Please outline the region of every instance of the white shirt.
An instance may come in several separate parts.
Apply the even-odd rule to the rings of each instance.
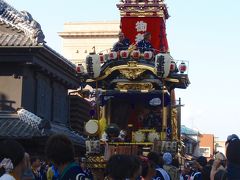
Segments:
[[[14,177],[8,174],[5,174],[1,176],[0,179],[1,180],[16,180]]]

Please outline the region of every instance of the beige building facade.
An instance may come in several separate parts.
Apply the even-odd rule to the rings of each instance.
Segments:
[[[81,64],[85,65],[85,59],[87,55],[95,50],[96,54],[101,52],[106,53],[112,48],[114,43],[118,40],[118,34],[120,30],[120,25],[119,21],[107,21],[105,22],[70,22],[64,24],[64,31],[58,33],[61,38],[62,36],[62,51],[64,56],[68,59],[75,64]]]

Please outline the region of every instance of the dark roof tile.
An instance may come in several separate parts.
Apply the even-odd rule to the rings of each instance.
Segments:
[[[4,41],[4,40],[8,37],[2,34],[0,34],[0,45],[2,45]]]
[[[12,36],[7,35],[3,42],[2,41],[2,46],[7,46],[9,41],[10,40]]]
[[[42,134],[40,130],[32,127],[26,123],[25,123],[17,118],[0,118],[0,137],[7,138],[7,137],[18,138],[24,138],[41,137],[45,135],[43,134]]]
[[[31,38],[21,34],[0,34],[0,46],[38,46],[38,44],[37,43],[32,41]]]
[[[0,0],[0,22],[1,26],[6,26],[11,27],[12,30],[16,31],[16,30],[20,32],[20,31],[24,32],[24,34],[32,38],[31,40],[34,42],[36,41],[38,43],[45,43],[44,39],[45,37],[41,29],[41,28],[40,24],[33,19],[30,13],[23,11],[20,12],[14,8],[6,2],[4,0]]]
[[[64,134],[70,138],[73,142],[73,143],[81,146],[85,146],[85,138],[72,130],[67,127],[63,125],[57,124],[52,124],[51,132],[52,131],[54,133],[59,133]]]
[[[182,125],[181,128],[181,133],[183,134],[192,135],[196,135],[201,134],[197,131],[189,128],[184,125]]]
[[[20,35],[14,35],[18,37],[16,38],[15,42],[15,46],[20,46],[21,40],[22,42],[22,39]]]
[[[20,117],[19,114],[14,113],[1,113],[0,111],[0,138],[11,138],[26,139],[40,137],[47,137],[51,135],[52,134],[64,134],[70,138],[73,142],[75,144],[80,146],[85,147],[85,138],[79,134],[70,129],[69,127],[64,124],[56,124],[52,123],[50,129],[43,129],[41,130],[37,127],[35,127],[28,122],[32,120],[31,119],[27,119],[26,120],[27,116],[23,117],[23,113]],[[31,118],[33,118],[32,115]]]

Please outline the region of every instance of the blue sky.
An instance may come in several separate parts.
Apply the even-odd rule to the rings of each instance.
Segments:
[[[228,135],[234,133],[240,135],[240,128],[239,124],[240,120],[240,98],[239,94],[240,90],[240,81],[238,73],[240,66],[240,13],[239,9],[240,5],[240,0],[234,0],[229,1],[221,0],[203,0],[199,1],[191,0],[166,0],[169,12],[171,16],[167,22],[167,32],[170,49],[172,56],[178,60],[188,60],[190,64],[189,73],[191,84],[187,90],[176,90],[177,97],[181,97],[184,105],[182,116],[182,123],[203,133],[213,133],[220,139],[225,140]],[[33,18],[37,20],[41,25],[48,45],[57,51],[61,53],[61,39],[56,33],[63,31],[63,24],[66,22],[89,21],[120,20],[119,12],[115,5],[119,0],[90,0],[86,1],[82,0],[43,0],[39,1],[27,0],[6,0],[18,10],[26,10],[32,14]]]

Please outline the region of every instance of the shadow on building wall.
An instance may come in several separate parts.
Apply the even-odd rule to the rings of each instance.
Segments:
[[[10,100],[8,100],[6,95],[1,93],[0,94],[0,111],[15,111],[15,109],[11,106],[15,103],[17,102]]]

